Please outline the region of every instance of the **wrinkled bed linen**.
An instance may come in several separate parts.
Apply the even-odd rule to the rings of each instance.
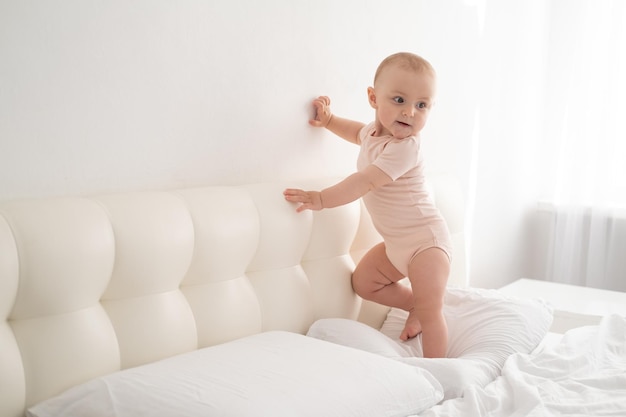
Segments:
[[[465,388],[473,385],[484,386],[491,382],[498,376],[507,358],[514,353],[528,353],[535,349],[545,337],[552,321],[552,310],[541,300],[523,299],[506,296],[495,290],[471,288],[447,288],[443,311],[447,321],[449,334],[447,358],[427,359],[422,358],[421,335],[406,342],[401,341],[399,337],[406,321],[408,312],[392,308],[379,331],[355,320],[332,318],[319,320],[312,325],[307,334],[312,337],[367,351],[427,370],[439,381],[444,389],[444,400],[463,396]]]
[[[464,397],[446,401],[420,414],[425,417],[460,416],[468,417],[555,416],[626,416],[626,317],[613,315],[604,318],[599,325],[573,329],[566,333],[557,345],[545,347],[535,354],[514,354],[505,362],[501,376],[483,388],[476,386],[465,390]]]

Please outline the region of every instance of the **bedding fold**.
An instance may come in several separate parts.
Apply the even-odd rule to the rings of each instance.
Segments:
[[[446,401],[419,415],[423,417],[461,416],[468,417],[502,417],[519,416],[540,417],[552,415],[571,416],[626,416],[626,316],[612,315],[604,318],[599,325],[576,328],[568,331],[557,345],[546,347],[535,354],[514,354],[505,362],[501,376],[485,387],[474,386],[466,390],[464,397]]]

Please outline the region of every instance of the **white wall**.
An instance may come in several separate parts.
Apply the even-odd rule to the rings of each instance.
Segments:
[[[446,74],[440,40],[447,24],[432,22],[432,14],[444,10],[425,1],[409,0],[390,2],[366,0],[301,2],[288,0],[180,1],[153,0],[123,1],[31,1],[5,0],[0,3],[1,44],[0,90],[0,199],[48,195],[211,183],[229,183],[346,174],[354,168],[355,149],[307,126],[311,98],[324,93],[333,97],[335,113],[368,121],[373,114],[365,99],[377,63],[388,53],[410,49],[426,56]],[[446,148],[459,137],[440,135],[432,139]]]
[[[478,286],[498,286],[523,274],[519,253],[524,250],[523,210],[515,196],[520,185],[506,180],[507,160],[471,159],[478,148],[520,146],[520,139],[534,127],[517,130],[516,119],[505,115],[498,99],[480,104],[480,115],[475,110],[479,90],[522,79],[526,70],[507,60],[507,51],[528,29],[517,24],[516,13],[534,13],[542,1],[522,2],[507,11],[496,2],[451,0],[320,0],[313,2],[286,0],[177,0],[90,0],[2,0],[0,8],[0,199],[215,184],[230,184],[348,174],[354,170],[357,148],[307,125],[311,98],[324,93],[333,99],[335,113],[369,122],[374,114],[366,102],[366,89],[381,58],[400,50],[411,50],[428,58],[439,72],[439,100],[424,135],[430,171],[456,171],[467,192],[472,241],[471,276]],[[497,45],[484,42],[483,35],[491,30],[503,33]],[[481,26],[485,6],[491,22],[500,21],[500,27]],[[529,100],[533,90],[520,86],[521,95]],[[495,117],[503,122],[492,126]]]

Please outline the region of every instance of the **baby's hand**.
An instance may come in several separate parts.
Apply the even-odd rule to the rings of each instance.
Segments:
[[[309,124],[316,127],[327,127],[332,117],[332,114],[330,110],[330,101],[329,97],[325,96],[321,96],[313,100],[313,105],[316,113],[314,119],[309,120]]]
[[[301,203],[295,211],[300,212],[307,209],[312,210],[321,210],[323,207],[321,197],[321,193],[316,191],[306,191],[299,189],[287,189],[282,193],[287,201],[292,202]]]

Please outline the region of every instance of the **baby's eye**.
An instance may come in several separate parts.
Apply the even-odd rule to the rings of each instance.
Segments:
[[[394,97],[393,100],[394,101],[399,104],[401,104],[405,102],[405,100],[401,97]]]
[[[425,102],[420,102],[417,104],[417,108],[422,109],[429,107],[427,106],[429,105]]]

